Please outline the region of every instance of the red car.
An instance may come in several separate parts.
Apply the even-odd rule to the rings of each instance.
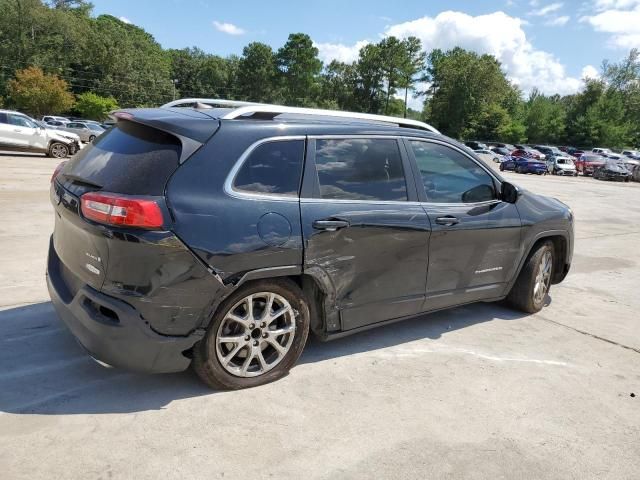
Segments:
[[[518,157],[529,158],[537,160],[544,160],[544,155],[536,150],[528,148],[526,149],[518,148],[511,152],[511,156]]]
[[[579,158],[574,161],[577,171],[582,173],[584,177],[585,176],[592,175],[595,169],[604,165],[607,159],[597,154],[587,153],[583,153]]]

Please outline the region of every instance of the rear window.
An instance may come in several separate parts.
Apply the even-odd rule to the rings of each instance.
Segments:
[[[298,196],[304,152],[304,140],[281,140],[264,143],[256,147],[242,165],[234,181],[233,186],[235,190],[253,193],[292,196]]]
[[[138,195],[162,195],[166,182],[178,166],[181,152],[181,143],[176,137],[153,128],[127,121],[119,121],[113,128],[84,148],[70,161],[70,165],[65,170],[65,176],[70,179],[97,185],[104,191]]]

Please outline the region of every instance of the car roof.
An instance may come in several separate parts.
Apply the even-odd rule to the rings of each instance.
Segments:
[[[220,119],[233,108],[218,108],[164,107],[162,108],[132,109],[119,110],[113,114],[114,118],[136,121],[144,124],[203,142],[210,137],[214,129],[212,122],[229,127],[235,127],[253,131],[253,135],[272,136],[299,135],[387,135],[438,139],[447,141],[461,148],[462,144],[441,134],[415,128],[400,127],[389,123],[355,119],[291,114],[283,114],[273,119],[241,117],[233,119]]]

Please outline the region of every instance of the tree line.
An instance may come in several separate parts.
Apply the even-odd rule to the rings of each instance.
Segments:
[[[446,51],[430,50],[415,37],[403,39],[388,37],[362,47],[356,61],[323,63],[310,37],[303,33],[290,34],[286,43],[276,50],[260,41],[245,45],[241,55],[219,56],[196,48],[164,49],[145,30],[109,15],[92,16],[92,4],[82,0],[0,0],[0,103],[36,113],[49,109],[46,113],[91,112],[96,117],[115,107],[156,106],[178,97],[213,97],[404,116],[427,121],[446,134],[456,138],[611,147],[636,146],[640,145],[640,53],[635,48],[619,63],[603,62],[601,77],[584,79],[582,91],[572,95],[544,95],[535,89],[526,96],[507,78],[498,60],[490,55],[482,55],[459,48]],[[418,111],[406,107],[410,94],[423,100],[423,108]],[[43,103],[43,91],[49,92],[45,99],[58,99],[56,104]]]

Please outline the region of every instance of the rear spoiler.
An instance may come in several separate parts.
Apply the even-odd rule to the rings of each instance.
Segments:
[[[180,140],[182,147],[181,155],[179,160],[181,164],[200,148],[220,128],[220,122],[216,119],[193,110],[189,112],[172,109],[126,109],[111,112],[109,116],[117,122],[122,121],[130,121],[162,131],[176,137]]]

